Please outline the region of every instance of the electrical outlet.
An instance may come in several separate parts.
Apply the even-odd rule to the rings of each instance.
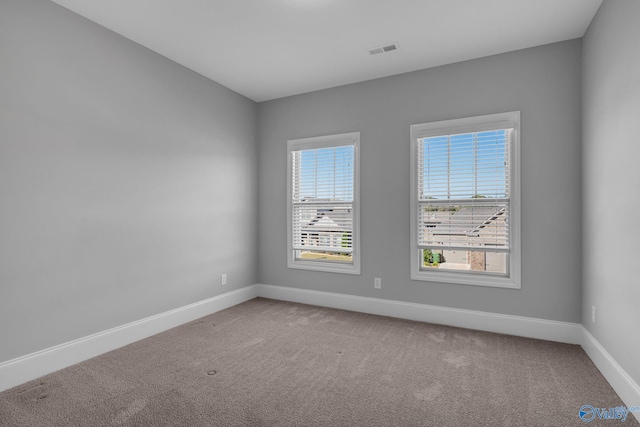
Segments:
[[[374,288],[377,289],[381,289],[381,278],[374,278]]]
[[[227,275],[225,274],[221,274],[221,286],[225,286],[227,283]]]
[[[596,307],[594,306],[592,306],[591,315],[591,319],[593,324],[596,324]]]

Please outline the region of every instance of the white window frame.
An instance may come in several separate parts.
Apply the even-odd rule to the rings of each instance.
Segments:
[[[287,145],[287,258],[288,268],[338,273],[355,274],[359,275],[361,271],[360,262],[361,249],[360,240],[360,196],[359,175],[360,171],[359,160],[360,132],[351,132],[342,134],[330,135],[288,140]],[[300,150],[343,146],[351,144],[354,148],[353,171],[353,200],[352,205],[353,219],[352,242],[352,263],[335,261],[317,260],[308,260],[296,258],[296,252],[293,248],[293,198],[292,193],[293,175],[292,168],[293,152]]]
[[[520,155],[520,111],[509,112],[457,119],[411,125],[410,129],[411,141],[411,279],[414,280],[495,287],[521,289],[521,254]],[[507,275],[495,275],[482,272],[428,269],[423,267],[423,261],[422,252],[418,245],[418,212],[419,208],[418,191],[418,140],[427,137],[476,132],[497,129],[512,129],[509,148],[510,161],[509,174],[510,199],[509,218],[509,243]]]

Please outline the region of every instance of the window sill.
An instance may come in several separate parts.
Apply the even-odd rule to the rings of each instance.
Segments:
[[[315,271],[360,275],[360,270],[359,266],[349,263],[341,263],[317,261],[293,260],[290,259],[288,263],[288,268],[295,269],[299,269]]]
[[[521,289],[520,280],[510,277],[469,273],[434,271],[427,271],[422,270],[418,271],[412,271],[411,280],[434,282],[448,283],[479,286],[503,288],[516,289]]]

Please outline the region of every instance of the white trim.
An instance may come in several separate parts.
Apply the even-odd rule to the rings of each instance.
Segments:
[[[640,387],[602,346],[584,326],[582,326],[583,339],[582,340],[582,347],[592,361],[605,378],[620,397],[627,407],[640,406]],[[640,412],[634,412],[633,414],[640,423]]]
[[[335,134],[289,140],[288,143],[288,147],[289,151],[293,151],[310,149],[327,148],[344,145],[352,145],[359,142],[360,132],[351,132],[349,133]]]
[[[0,392],[39,377],[148,337],[191,321],[252,299],[257,296],[257,287],[252,285],[185,306],[136,321],[20,357],[0,363]]]
[[[258,284],[258,296],[273,299],[327,307],[418,321],[505,334],[560,342],[572,344],[580,344],[582,337],[580,324],[477,311],[366,297],[287,287]]]

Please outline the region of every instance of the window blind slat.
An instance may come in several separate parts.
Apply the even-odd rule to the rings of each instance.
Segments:
[[[455,249],[508,251],[509,245],[509,143],[510,129],[460,134],[432,136],[418,139],[418,177],[417,214],[418,246],[423,249]]]
[[[307,250],[349,254],[353,252],[353,227],[354,217],[353,213],[354,181],[354,145],[327,147],[293,151],[292,156],[292,246],[294,250]]]

